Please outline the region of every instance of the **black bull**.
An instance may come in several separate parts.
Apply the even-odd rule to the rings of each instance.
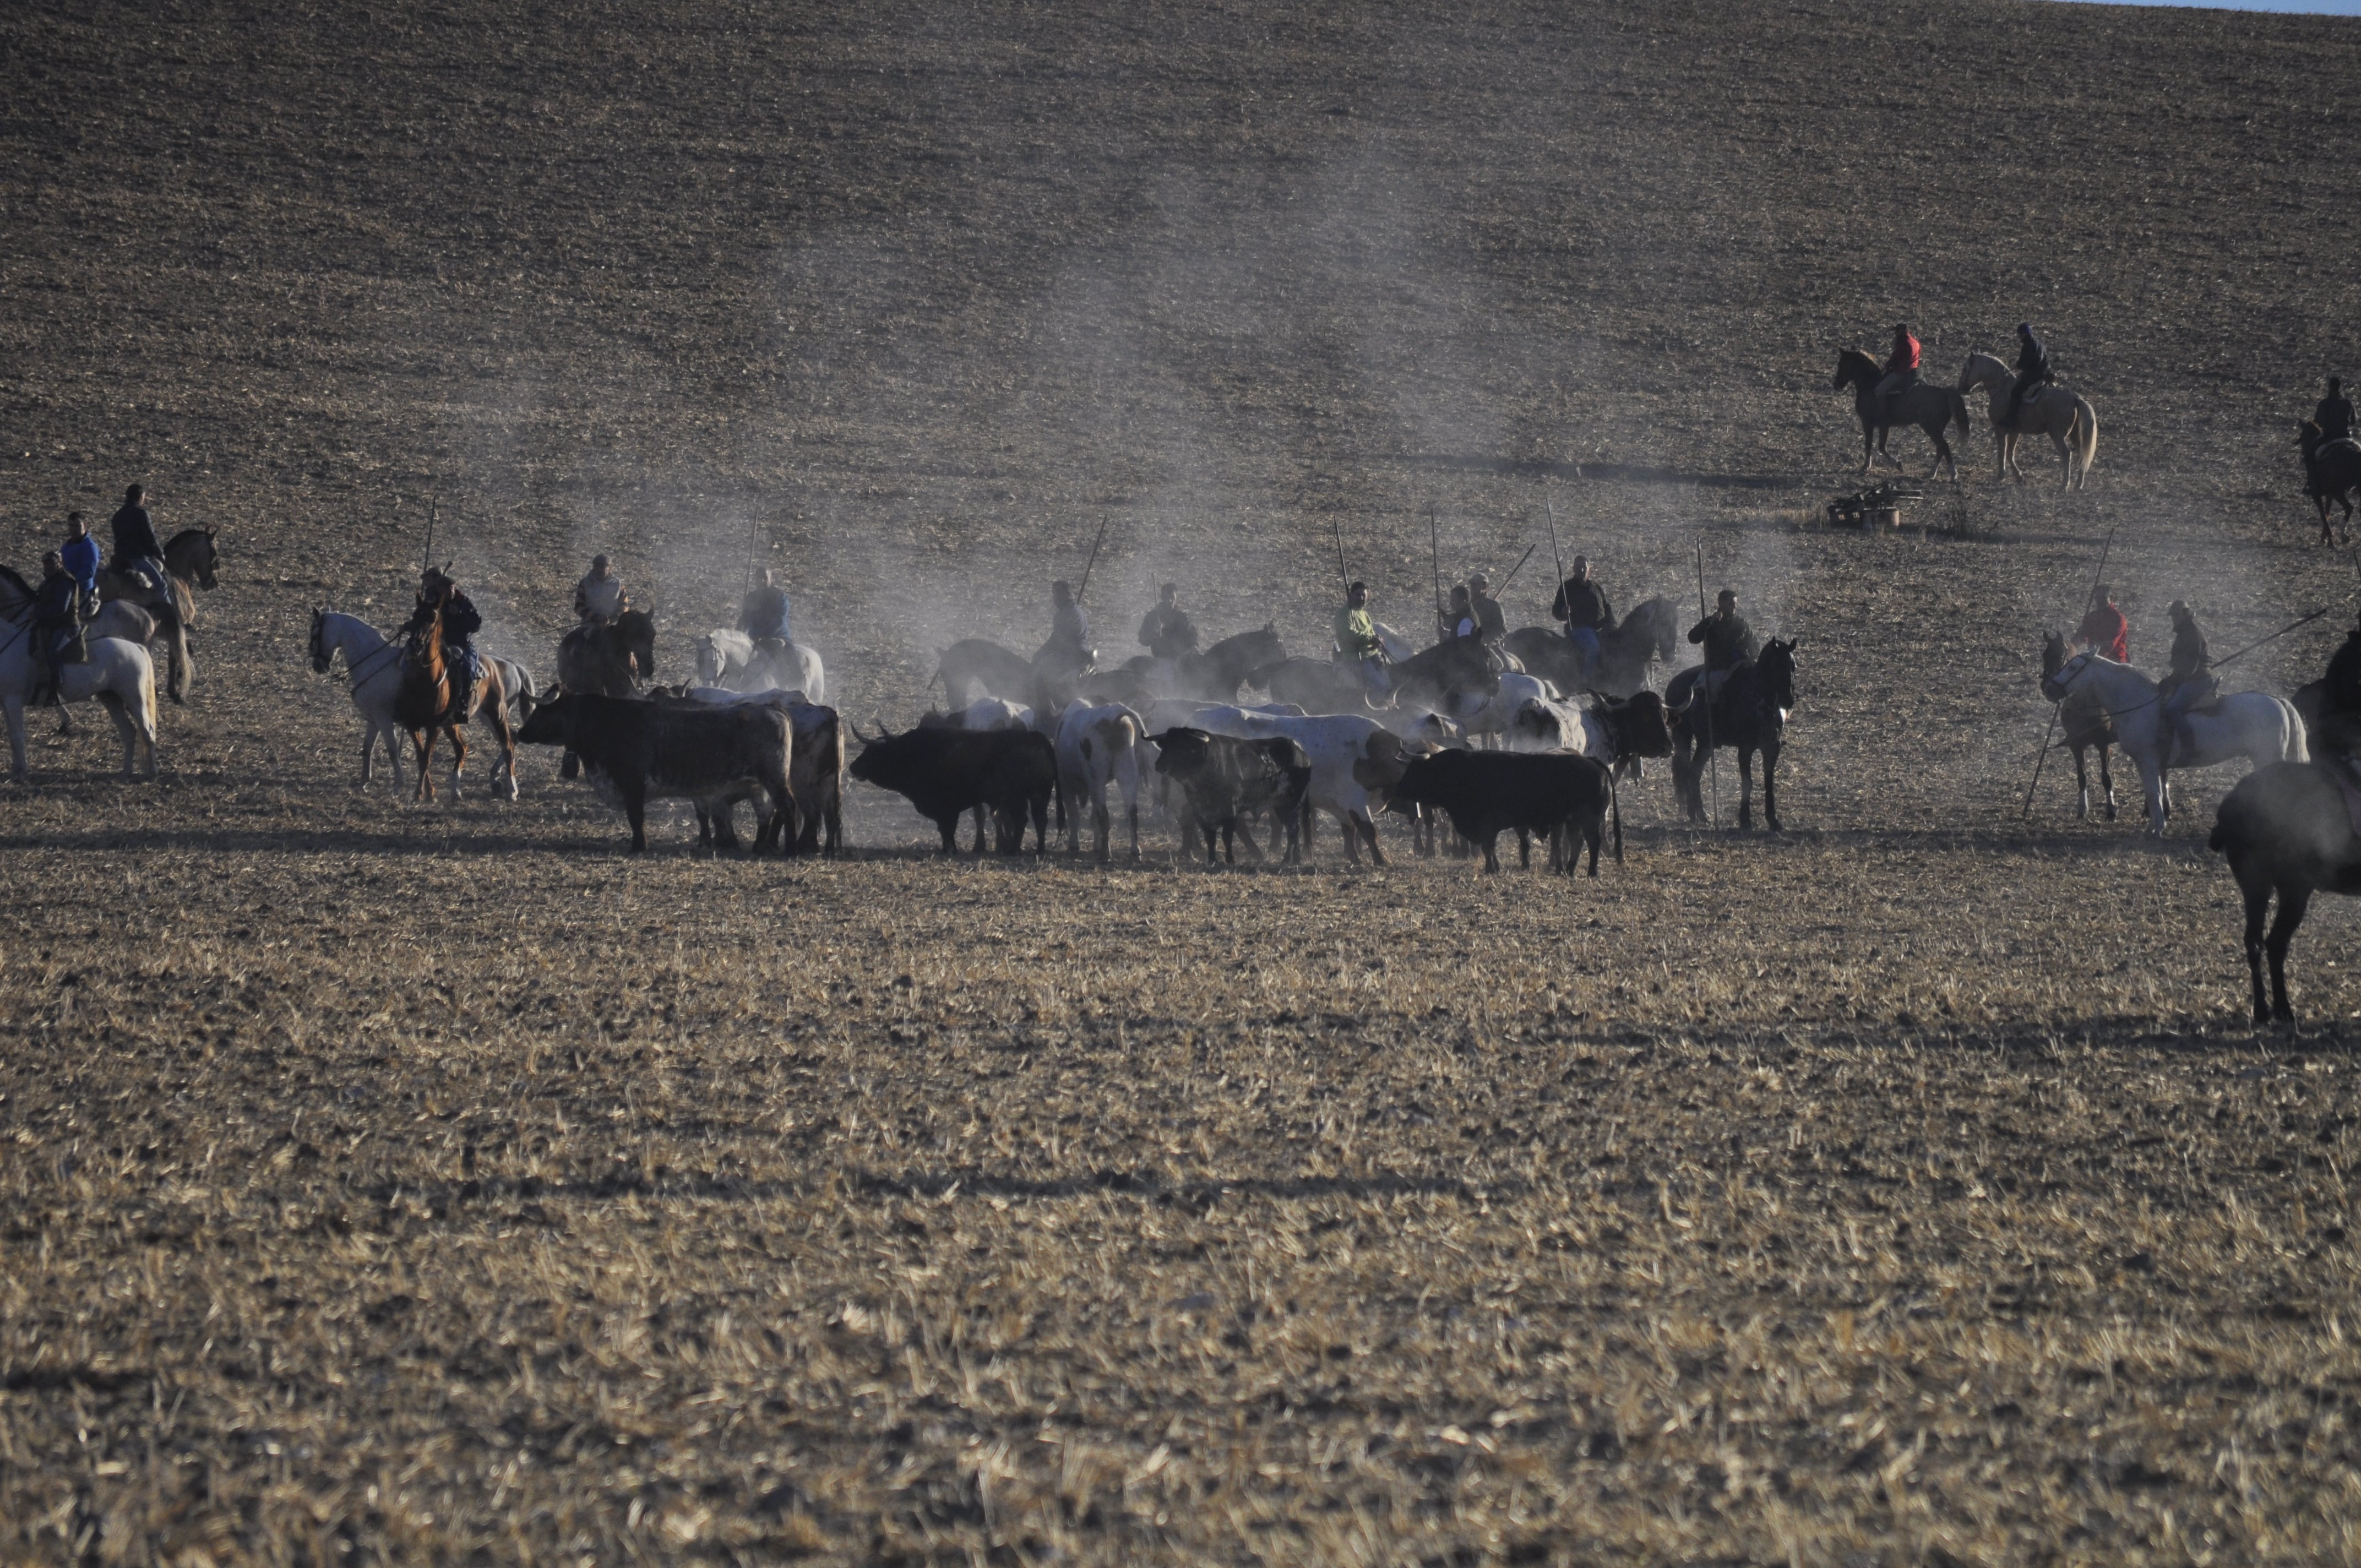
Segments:
[[[1612,773],[1607,766],[1584,755],[1450,751],[1407,763],[1393,797],[1444,810],[1459,834],[1482,847],[1488,872],[1499,871],[1495,844],[1500,831],[1514,829],[1520,834],[1521,862],[1530,865],[1530,833],[1548,834],[1553,840],[1553,866],[1555,870],[1555,840],[1565,835],[1564,870],[1572,875],[1586,843],[1590,850],[1589,874],[1596,877],[1608,817],[1614,816],[1616,859],[1621,861],[1621,836]]]
[[[798,809],[788,781],[793,742],[787,716],[768,707],[732,707],[694,709],[590,694],[567,694],[540,706],[516,734],[521,742],[564,746],[620,798],[630,824],[633,852],[646,850],[645,806],[652,798],[686,799],[717,817],[724,847],[736,844],[727,807],[739,799],[765,796],[770,806],[756,847],[794,850],[798,835]]]
[[[918,813],[937,824],[946,855],[955,851],[960,817],[979,805],[994,813],[997,850],[1005,855],[1022,851],[1026,820],[1031,820],[1038,850],[1045,853],[1049,805],[1058,784],[1054,748],[1048,738],[1031,730],[972,731],[945,728],[919,728],[895,734],[883,731],[873,738],[854,734],[864,744],[849,767],[851,777],[905,795]]]

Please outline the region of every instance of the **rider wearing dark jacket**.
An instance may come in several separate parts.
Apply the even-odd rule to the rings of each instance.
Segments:
[[[2313,422],[2320,428],[2323,442],[2353,438],[2356,433],[2355,407],[2351,400],[2342,394],[2340,378],[2330,378],[2327,384],[2327,395],[2317,404]]]
[[[33,632],[47,669],[49,683],[44,701],[50,706],[62,706],[61,674],[63,656],[79,625],[76,613],[78,585],[63,565],[60,554],[53,550],[43,556],[45,576],[36,593],[33,609]]]
[[[475,687],[481,675],[481,660],[471,641],[483,624],[481,616],[457,585],[439,569],[429,567],[423,575],[416,609],[401,630],[406,636],[424,630],[439,614],[445,657],[457,656],[463,679],[454,683],[453,709],[462,714],[472,712]]]
[[[1686,636],[1689,643],[1703,645],[1705,667],[1709,675],[1725,673],[1752,656],[1754,649],[1753,637],[1746,621],[1737,613],[1735,591],[1726,588],[1719,593],[1717,610],[1692,628]]]
[[[144,503],[144,487],[134,484],[127,488],[125,504],[111,519],[114,551],[113,567],[119,572],[130,572],[141,561],[153,562],[160,571],[164,552],[156,533],[151,517]]]
[[[2210,649],[2189,605],[2175,599],[2169,610],[2175,630],[2169,670],[2158,691],[2167,718],[2173,723],[2174,751],[2185,753],[2192,749],[2182,721],[2191,709],[2213,697],[2218,690],[2218,681],[2211,673]]]
[[[2034,335],[2029,323],[2021,323],[2018,329],[2020,346],[2016,363],[2017,378],[2012,389],[2005,422],[2010,428],[2015,428],[2022,401],[2035,387],[2054,380],[2054,371],[2048,360],[2045,345]]]
[[[2316,751],[2342,755],[2350,768],[2361,760],[2361,622],[2357,622],[2329,662],[2323,679],[2321,722],[2314,738]]]

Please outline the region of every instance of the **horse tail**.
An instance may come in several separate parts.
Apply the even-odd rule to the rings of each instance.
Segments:
[[[2098,435],[2095,411],[2090,403],[2077,395],[2075,402],[2075,424],[2069,436],[2074,443],[2080,468],[2086,475],[2095,459]]]
[[[1952,389],[1950,417],[1956,422],[1963,440],[1972,434],[1972,428],[1970,413],[1964,395],[1960,389]]]
[[[2301,762],[2309,762],[2312,759],[2309,753],[2307,729],[2300,712],[2292,703],[2279,699],[2288,739],[2283,748],[2281,760]]]

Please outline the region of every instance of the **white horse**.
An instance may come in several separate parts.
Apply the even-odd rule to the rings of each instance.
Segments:
[[[86,639],[87,659],[60,667],[60,695],[66,703],[98,700],[114,720],[124,745],[123,777],[136,780],[138,748],[144,743],[151,779],[160,773],[153,661],[145,647],[115,637]],[[28,777],[25,707],[47,672],[37,652],[32,620],[32,590],[11,570],[0,581],[0,708],[5,708],[10,743],[12,775],[19,783]]]
[[[2088,470],[2095,459],[2097,427],[2095,411],[2086,400],[2064,387],[2046,386],[2032,388],[2019,408],[2015,430],[2003,428],[2015,376],[2002,360],[1983,353],[1970,354],[1958,379],[1959,391],[1980,388],[1987,392],[1998,457],[1997,477],[2004,478],[2012,471],[2022,481],[2025,476],[2016,462],[2016,446],[2021,435],[2049,434],[2063,464],[2065,488],[2070,490],[2086,486]]]
[[[350,696],[366,725],[361,758],[360,783],[365,788],[373,779],[374,752],[381,736],[397,793],[403,787],[401,730],[394,717],[394,704],[401,688],[404,661],[401,647],[357,617],[315,609],[309,644],[310,660],[315,674],[328,674],[339,652],[345,657]],[[529,674],[512,663],[487,654],[486,662],[499,665],[518,721],[529,716],[535,694]],[[512,800],[518,796],[517,779],[505,760],[495,763],[491,782]]]
[[[2211,767],[2243,756],[2257,766],[2279,761],[2309,761],[2305,726],[2292,703],[2267,693],[2248,692],[2223,696],[2213,712],[2184,714],[2178,723],[2188,748],[2174,745],[2174,726],[2164,714],[2158,684],[2132,667],[2085,651],[2068,659],[2040,684],[2044,697],[2057,703],[2081,690],[2101,703],[2114,725],[2118,743],[2138,769],[2147,796],[2151,831],[2161,837],[2170,810],[2168,769]]]
[[[827,703],[826,680],[822,660],[814,650],[792,641],[776,652],[758,646],[751,637],[741,631],[718,629],[695,639],[697,684],[744,693],[775,689],[801,690],[811,704]]]

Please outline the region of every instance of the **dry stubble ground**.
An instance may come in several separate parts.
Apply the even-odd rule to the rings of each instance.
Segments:
[[[2224,645],[2346,591],[2347,563],[2303,548],[2279,429],[2349,314],[2348,118],[2301,89],[2356,49],[2336,25],[2029,7],[1480,13],[819,14],[768,23],[675,5],[571,14],[382,6],[362,16],[52,10],[10,18],[0,333],[12,556],[133,475],[231,551],[160,785],[98,784],[108,749],[36,728],[36,783],[0,798],[9,961],[0,968],[0,1542],[32,1561],[717,1560],[2321,1561],[2354,1554],[2349,1245],[2351,914],[2323,907],[2299,947],[2300,1036],[2247,1032],[2227,879],[2197,844],[2227,774],[2190,780],[2169,844],[2071,821],[2054,773],[2025,826],[2015,802],[2043,716],[2028,677],[2105,536],[2152,661],[2167,598],[2198,598]],[[680,635],[723,614],[753,519],[859,714],[915,712],[930,648],[958,632],[1031,633],[1041,579],[1114,519],[1094,598],[1119,630],[1160,576],[1181,576],[1215,631],[1270,618],[1315,640],[1336,521],[1391,607],[1423,594],[1415,508],[1440,499],[1454,563],[1503,567],[1538,537],[1541,481],[1622,596],[1693,593],[1691,547],[1807,651],[1778,839],[1671,827],[1661,780],[1627,799],[1631,858],[1593,884],[1426,863],[1211,873],[1176,869],[1161,828],[1145,866],[939,863],[905,812],[862,798],[845,861],[786,865],[617,853],[621,826],[529,757],[523,802],[412,807],[353,793],[350,711],[300,660],[314,602],[393,617],[429,481],[501,646],[543,668],[580,554],[609,547]],[[1969,488],[1971,539],[1839,537],[1795,527],[1845,477],[1832,349],[1909,313],[1943,371],[2034,311],[2109,422],[2087,497]],[[2323,623],[2253,659],[2257,685],[2292,685],[2334,641]]]

